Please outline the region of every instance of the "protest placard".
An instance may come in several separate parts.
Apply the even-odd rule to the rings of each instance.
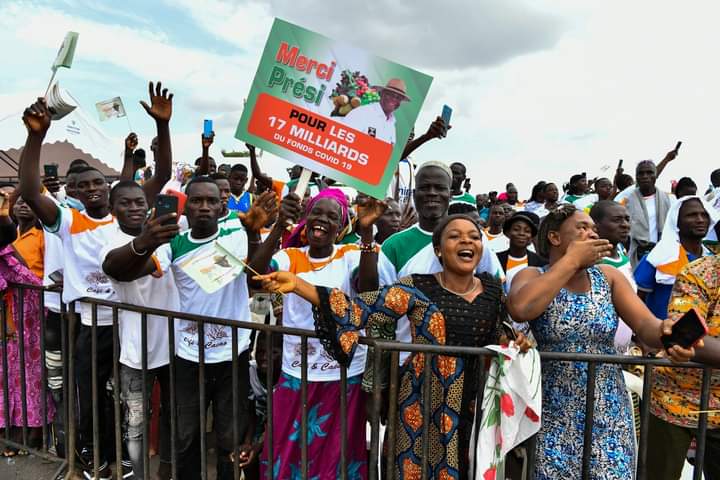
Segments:
[[[363,50],[328,38],[277,18],[271,30],[236,133],[237,138],[378,198],[384,198],[398,162],[432,81],[431,77],[410,68],[373,55]]]

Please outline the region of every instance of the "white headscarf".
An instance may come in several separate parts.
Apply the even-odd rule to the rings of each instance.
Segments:
[[[686,253],[680,243],[678,223],[680,209],[685,202],[694,199],[700,201],[710,218],[708,233],[713,232],[715,225],[720,219],[720,213],[712,207],[700,197],[696,195],[690,195],[679,198],[671,207],[666,219],[660,240],[647,257],[647,261],[656,268],[656,283],[672,285],[679,270],[687,263]]]

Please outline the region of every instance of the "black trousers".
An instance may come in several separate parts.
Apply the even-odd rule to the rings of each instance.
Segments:
[[[239,407],[239,416],[233,419],[232,361],[210,363],[204,365],[205,409],[212,402],[214,425],[217,443],[217,480],[233,479],[233,470],[229,455],[234,450],[233,437],[233,424],[237,428],[239,443],[243,441],[247,429],[249,417],[248,409],[249,373],[249,352],[245,351],[238,356],[237,381],[238,389],[235,393]],[[206,434],[200,430],[199,364],[177,357],[176,361],[177,437],[178,480],[191,480],[199,479],[201,466],[200,435]]]

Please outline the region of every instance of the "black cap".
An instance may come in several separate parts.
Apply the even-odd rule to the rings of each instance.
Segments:
[[[534,213],[527,211],[519,211],[514,213],[511,217],[504,222],[503,227],[503,231],[506,235],[510,229],[515,222],[520,221],[524,221],[529,224],[532,231],[532,235],[536,236],[538,232],[538,227],[540,220],[538,216]]]

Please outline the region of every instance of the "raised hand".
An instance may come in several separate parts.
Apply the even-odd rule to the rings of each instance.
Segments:
[[[149,82],[149,95],[151,103],[150,107],[145,101],[140,101],[140,103],[148,114],[156,120],[156,122],[169,122],[172,115],[172,105],[173,93],[168,93],[168,89],[163,89],[160,81],[154,86],[153,82]]]
[[[302,214],[302,210],[301,201],[297,194],[293,193],[290,193],[283,198],[280,205],[278,224],[283,228],[296,223]]]
[[[254,199],[253,204],[247,213],[241,213],[238,215],[247,231],[257,232],[263,227],[277,214],[278,210],[277,198],[273,192],[265,192]]]
[[[450,125],[446,125],[442,118],[438,116],[431,124],[428,129],[426,136],[433,138],[443,138],[447,136],[447,132],[453,127]]]
[[[358,202],[357,229],[361,231],[371,228],[374,223],[381,217],[387,208],[387,204],[383,201],[378,200],[372,197],[364,196]]]
[[[30,135],[45,135],[51,123],[51,114],[48,108],[45,98],[38,98],[36,102],[25,110],[23,114],[23,121]]]
[[[146,222],[140,235],[133,240],[135,249],[139,252],[153,251],[161,245],[169,242],[173,237],[179,233],[179,227],[175,220],[178,215],[174,212],[157,217],[154,208],[151,218]],[[172,220],[174,223],[164,224],[164,223]]]
[[[256,276],[252,279],[262,282],[263,289],[269,292],[284,293],[292,293],[296,288],[298,283],[297,278],[293,273],[285,271],[279,271],[268,274]]]
[[[43,177],[42,181],[43,185],[50,193],[54,194],[60,191],[61,185],[59,179],[56,177]]]
[[[592,239],[594,240],[577,241],[573,241],[569,246],[566,252],[565,256],[574,261],[578,269],[586,268],[595,264],[604,257],[612,254],[613,248],[611,243],[604,239]]]
[[[125,147],[126,151],[128,151],[132,152],[137,148],[138,144],[138,138],[136,133],[132,132],[126,137],[125,142]]]
[[[204,150],[208,150],[213,143],[214,141],[215,132],[213,130],[210,135],[206,137],[204,134],[201,134],[201,139],[202,149]]]

